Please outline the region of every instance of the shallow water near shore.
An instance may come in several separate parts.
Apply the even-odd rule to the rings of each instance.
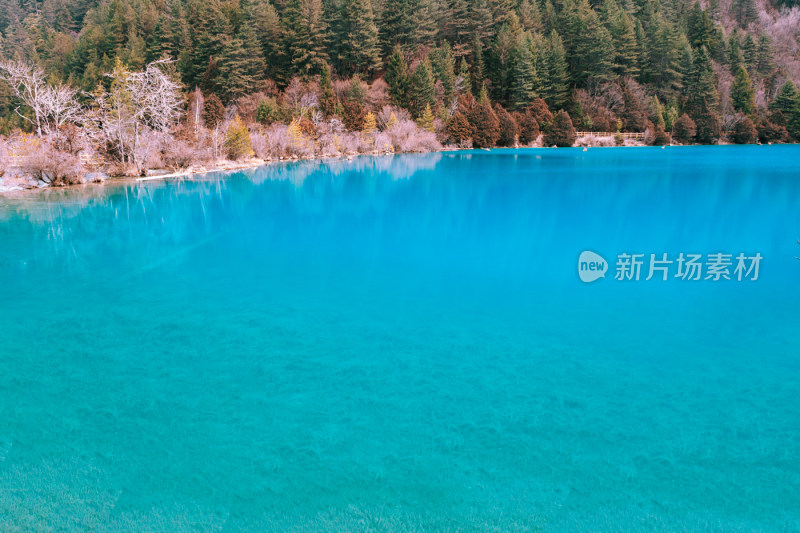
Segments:
[[[0,199],[0,530],[87,531],[800,531],[800,265],[799,146],[723,146],[620,149],[538,149],[475,151],[276,164],[231,174],[48,191]],[[617,257],[624,252],[676,256],[681,253],[710,253],[762,255],[758,278],[689,281],[676,279],[614,280]],[[610,263],[606,278],[584,284],[578,276],[578,257],[589,249]]]

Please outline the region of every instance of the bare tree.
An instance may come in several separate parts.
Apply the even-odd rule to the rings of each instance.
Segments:
[[[45,97],[47,90],[44,72],[41,68],[29,65],[21,61],[0,61],[0,78],[8,83],[14,91],[16,97],[20,99],[24,105],[30,108],[33,113],[33,119],[21,113],[19,107],[14,110],[20,117],[34,125],[38,135],[42,136],[42,127],[46,114]]]
[[[180,92],[181,86],[169,78],[161,69],[161,65],[169,63],[169,60],[160,60],[148,64],[143,71],[128,73],[123,82],[132,99],[134,110],[134,117],[139,124],[161,132],[166,132],[174,126],[180,115],[180,111],[183,100]]]
[[[48,85],[45,89],[43,97],[44,101],[45,115],[47,120],[45,124],[48,127],[53,126],[58,129],[69,123],[76,123],[80,121],[83,114],[83,109],[77,99],[77,90],[68,85],[59,83],[55,86]]]
[[[41,68],[29,65],[21,61],[0,61],[0,78],[7,82],[12,88],[16,97],[26,106],[32,110],[33,119],[20,112],[19,108],[15,109],[16,113],[35,127],[37,135],[42,136],[43,132],[50,133],[52,128],[59,128],[70,122],[77,122],[82,112],[81,106],[77,100],[77,91],[68,85],[60,83],[54,86],[46,83],[44,73]]]
[[[196,88],[189,98],[189,103],[187,113],[187,127],[194,135],[198,135],[203,123],[204,102],[204,98],[200,89]]]
[[[153,140],[161,137],[150,133],[166,133],[175,125],[180,115],[183,100],[180,92],[181,86],[170,78],[159,68],[169,60],[160,60],[148,64],[143,71],[131,72],[118,63],[113,72],[107,75],[112,81],[110,92],[101,91],[93,95],[94,104],[90,112],[89,125],[94,137],[113,146],[122,163],[133,163],[139,173],[143,173],[149,155],[158,144]]]

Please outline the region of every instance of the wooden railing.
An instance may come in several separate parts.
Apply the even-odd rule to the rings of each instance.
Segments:
[[[104,164],[104,155],[99,155],[87,153],[80,153],[79,158],[81,165],[89,167],[98,167]],[[25,161],[26,155],[9,154],[8,159],[8,163],[10,167],[19,167],[23,165]]]
[[[104,156],[102,155],[88,153],[82,152],[79,156],[80,162],[82,165],[92,167],[97,167],[101,166],[104,162]]]
[[[600,137],[614,137],[619,136],[623,139],[639,140],[643,140],[645,134],[640,132],[603,132],[581,131],[576,131],[576,136],[579,137],[591,136]]]

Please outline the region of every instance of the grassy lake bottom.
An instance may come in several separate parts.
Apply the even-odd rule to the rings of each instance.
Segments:
[[[620,149],[496,150],[278,164],[225,176],[44,191],[0,200],[0,529],[7,531],[800,531],[800,270],[799,145]],[[674,261],[664,282],[659,271],[647,281],[650,253],[676,260],[680,253],[733,254],[729,280],[681,280]],[[609,262],[606,277],[584,284],[578,276],[578,257],[589,249]],[[644,254],[640,281],[614,279],[620,254]],[[757,280],[736,278],[737,254],[762,255]]]

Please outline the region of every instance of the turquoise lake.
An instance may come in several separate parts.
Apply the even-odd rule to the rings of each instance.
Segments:
[[[259,169],[173,181],[131,182],[0,196],[0,531],[749,531],[800,531],[800,259],[800,146],[703,147],[491,150],[273,164]],[[712,254],[730,254],[729,280],[676,278],[679,254],[700,253],[706,269]],[[588,250],[607,261],[606,277],[582,283],[578,258]],[[641,279],[614,279],[620,255],[643,254]],[[664,282],[660,270],[648,281],[650,254],[673,261]],[[738,255],[762,257],[756,271],[736,272]]]

